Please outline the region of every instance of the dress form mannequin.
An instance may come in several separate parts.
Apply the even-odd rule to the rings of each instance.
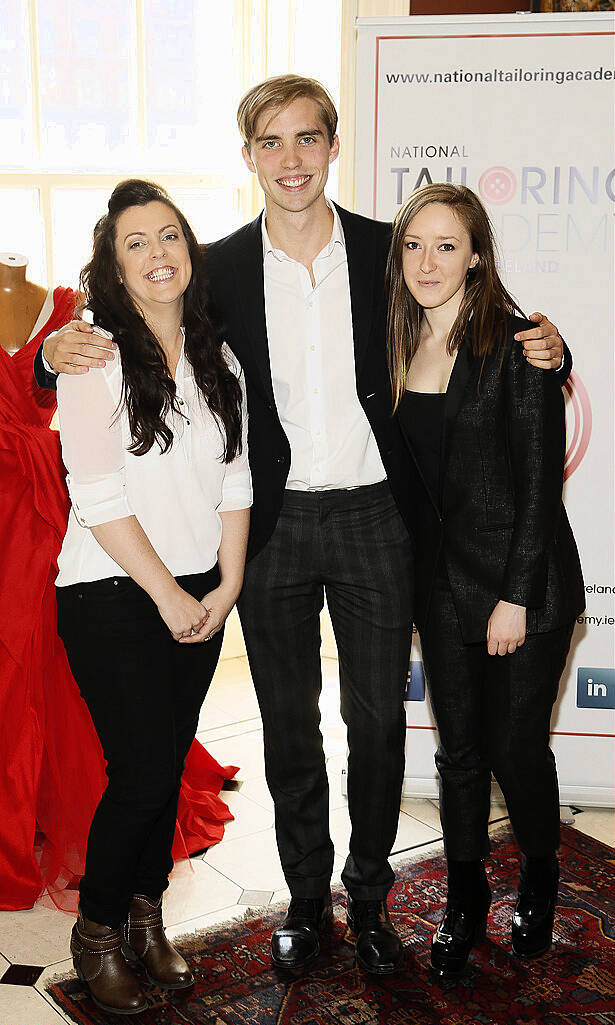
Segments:
[[[26,279],[27,257],[17,253],[2,252],[0,256],[0,344],[10,355],[24,346],[28,340],[47,296],[46,289]]]

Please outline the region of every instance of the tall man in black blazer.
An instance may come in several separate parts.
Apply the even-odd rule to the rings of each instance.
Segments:
[[[250,460],[254,493],[246,575],[239,611],[263,720],[266,774],[274,800],[279,855],[292,898],[285,920],[272,936],[272,957],[278,967],[301,968],[318,955],[320,931],[331,921],[330,880],[334,855],[328,827],[328,786],[319,724],[320,664],[319,614],[326,594],[339,652],[342,712],[349,731],[348,801],[353,833],[342,878],[349,894],[347,918],[356,935],[358,960],[368,972],[390,973],[402,962],[402,945],[389,920],[385,899],[394,879],[387,860],[396,834],[404,767],[405,716],[403,704],[411,640],[413,565],[410,538],[397,508],[409,507],[409,456],[391,412],[391,394],[386,360],[384,275],[391,227],[350,213],[326,201],[324,191],[329,165],[338,155],[337,115],[327,92],[315,81],[288,74],[260,84],[245,95],[238,110],[246,163],[257,175],[265,195],[265,215],[207,248],[212,295],[229,344],[243,366],[248,391]],[[45,356],[55,370],[76,373],[110,353],[90,343],[74,326],[45,342]],[[539,315],[525,345],[546,366],[559,365],[563,346],[554,326]],[[38,383],[52,384],[38,357]]]

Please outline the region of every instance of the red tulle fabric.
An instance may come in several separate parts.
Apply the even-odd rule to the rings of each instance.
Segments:
[[[55,410],[55,393],[38,389],[32,374],[33,359],[41,339],[73,318],[75,293],[61,286],[53,292],[54,308],[47,322],[33,338],[12,357],[0,349],[0,910],[28,909],[44,891],[65,911],[77,908],[76,884],[83,872],[88,831],[92,815],[106,783],[104,758],[88,712],[69,669],[63,645],[57,635],[54,579],[69,508],[58,433],[48,428]],[[187,757],[172,855],[178,859],[221,840],[225,823],[233,817],[218,795],[224,780],[234,777],[237,767],[221,767],[196,740]]]

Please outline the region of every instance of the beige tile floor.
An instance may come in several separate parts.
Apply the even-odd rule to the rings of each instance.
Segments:
[[[223,794],[236,818],[227,827],[224,839],[200,857],[177,864],[165,900],[165,917],[170,937],[198,930],[243,915],[247,909],[262,907],[288,898],[274,840],[272,803],[265,783],[260,718],[245,658],[222,660],[202,712],[198,737],[222,764],[239,764],[240,789]],[[49,979],[72,968],[67,956],[72,918],[38,903],[32,911],[0,912],[0,1025],[56,1025],[66,1020],[44,992]],[[340,776],[345,763],[345,729],[339,713],[336,659],[324,658],[323,665],[322,726],[330,785],[331,833],[335,850],[334,883],[338,882],[349,842],[350,824]],[[419,847],[432,852],[442,840],[436,801],[403,799],[394,851],[393,863],[404,860],[408,850]],[[603,809],[585,809],[575,817],[575,827],[614,847],[615,843],[615,812]],[[1,984],[1,979],[10,964],[46,966],[35,986]],[[493,806],[493,819],[500,820],[506,813],[502,806]]]

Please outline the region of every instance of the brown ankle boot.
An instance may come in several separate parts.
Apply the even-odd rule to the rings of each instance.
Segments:
[[[130,903],[128,919],[123,928],[124,933],[123,952],[128,960],[139,960],[145,968],[149,981],[166,989],[183,989],[193,984],[194,978],[185,960],[166,938],[162,920],[162,896],[155,901],[143,895],[134,895]]]
[[[70,948],[77,977],[87,985],[91,998],[104,1011],[117,1014],[135,1014],[147,1010],[147,1003],[136,978],[126,962],[121,950],[121,934],[119,930],[87,920],[80,911],[71,935]]]

